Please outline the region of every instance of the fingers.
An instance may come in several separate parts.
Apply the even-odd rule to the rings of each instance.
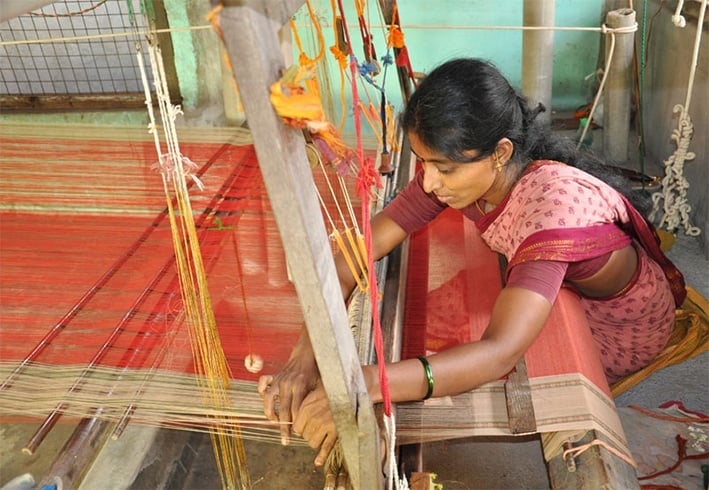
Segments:
[[[282,380],[282,385],[278,388],[280,409],[278,412],[278,419],[281,425],[281,441],[283,445],[288,445],[290,441],[291,429],[292,424],[300,410],[307,393],[305,385],[301,384],[295,384]]]
[[[267,419],[273,421],[278,421],[279,419],[276,404],[279,393],[278,389],[273,390],[271,383],[273,380],[273,376],[267,375],[260,377],[257,388],[264,400],[264,413]]]
[[[280,410],[279,414],[280,430],[281,440],[281,444],[285,446],[289,445],[290,441],[291,423],[291,419],[290,410]]]
[[[272,375],[262,375],[264,376],[260,376],[257,387],[258,392],[263,396],[265,391],[269,387],[272,382],[274,378]]]
[[[337,440],[336,432],[333,424],[321,424],[319,420],[315,419],[309,419],[302,429],[302,436],[308,443],[311,448],[319,450],[314,461],[315,466],[324,466],[330,453],[333,449]],[[296,432],[299,432],[296,428]]]
[[[317,455],[314,461],[314,465],[317,467],[323,466],[325,464],[330,453],[334,447],[337,440],[337,436],[333,433],[328,433],[320,446],[320,450]]]
[[[313,449],[319,449],[314,462],[315,466],[321,466],[325,464],[330,453],[334,447],[337,440],[337,432],[327,398],[323,390],[319,389],[310,394],[303,403],[300,410],[294,420],[292,428],[295,434],[300,434],[304,438]]]
[[[292,396],[287,388],[282,392],[286,395],[280,400],[280,395],[281,391],[279,387],[274,388],[272,384],[275,377],[270,375],[260,376],[257,388],[264,400],[264,413],[269,421],[280,422],[280,427],[281,441],[282,445],[289,445],[291,428],[292,412],[291,404]]]

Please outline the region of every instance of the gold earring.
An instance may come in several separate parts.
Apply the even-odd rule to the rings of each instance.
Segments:
[[[496,152],[494,152],[493,155],[493,159],[495,163],[494,168],[499,172],[501,172],[502,168],[504,165],[500,160]]]

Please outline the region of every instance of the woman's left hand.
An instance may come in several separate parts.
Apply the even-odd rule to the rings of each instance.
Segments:
[[[294,433],[303,437],[313,449],[319,450],[314,462],[315,466],[320,466],[324,465],[337,440],[336,428],[326,393],[321,382],[309,393],[303,401],[293,423],[293,429]]]

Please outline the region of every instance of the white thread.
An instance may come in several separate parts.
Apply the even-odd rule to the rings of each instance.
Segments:
[[[0,41],[0,46],[65,42],[70,42],[132,36],[145,36],[164,33],[182,32],[214,28],[210,25],[204,25],[168,28],[149,31],[129,31],[92,35],[74,36],[6,41]],[[605,26],[599,27],[547,26],[456,26],[434,25],[404,25],[401,29],[414,30],[449,30],[453,29],[460,30],[531,30],[573,31],[600,32],[604,34],[611,32],[633,32],[637,29],[637,25],[614,29],[611,29]],[[388,26],[376,26],[371,27],[390,27]],[[324,28],[329,26],[323,24]]]
[[[409,490],[409,485],[404,474],[399,478],[397,466],[395,432],[396,425],[394,419],[394,415],[393,413],[389,416],[383,415],[387,448],[387,489],[390,490]]]

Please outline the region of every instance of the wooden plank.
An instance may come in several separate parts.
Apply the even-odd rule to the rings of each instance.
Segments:
[[[250,9],[260,13],[265,17],[274,22],[279,28],[285,25],[294,14],[305,2],[305,0],[213,0],[212,2],[215,6],[221,4],[225,7],[238,7]]]
[[[301,132],[283,124],[270,103],[269,88],[279,77],[285,63],[279,45],[278,33],[284,21],[294,13],[286,10],[304,2],[284,1],[279,5],[275,2],[247,1],[227,3],[220,14],[220,23],[239,89],[262,173],[304,316],[315,354],[337,426],[346,464],[355,488],[382,488],[376,419],[371,401],[368,396],[354,342],[348,326],[347,316],[310,168],[306,156],[304,139]]]
[[[523,356],[516,364],[514,369],[508,376],[504,385],[508,419],[508,425],[512,434],[519,434],[536,432],[536,418],[532,401],[531,390],[528,377],[526,363]],[[506,272],[508,263],[506,258],[503,254],[498,254],[498,260],[500,271],[500,278],[503,289],[506,282]]]
[[[517,363],[512,373],[509,374],[504,386],[508,417],[508,424],[512,434],[520,434],[536,432],[536,421],[535,414],[532,402],[531,390],[525,361],[522,357]]]
[[[134,93],[97,94],[62,94],[40,95],[14,95],[10,94],[0,95],[0,109],[3,113],[24,112],[41,112],[67,110],[85,111],[90,110],[129,109],[145,108],[145,92],[136,92]],[[181,103],[181,99],[174,99],[172,103]]]
[[[627,462],[600,446],[592,446],[571,461],[565,461],[562,454],[554,458],[548,463],[548,473],[552,489],[567,490],[601,489],[608,490],[632,490],[640,488],[635,469]],[[604,434],[591,430],[581,440],[573,445],[577,447],[597,439],[603,442],[609,442]]]

